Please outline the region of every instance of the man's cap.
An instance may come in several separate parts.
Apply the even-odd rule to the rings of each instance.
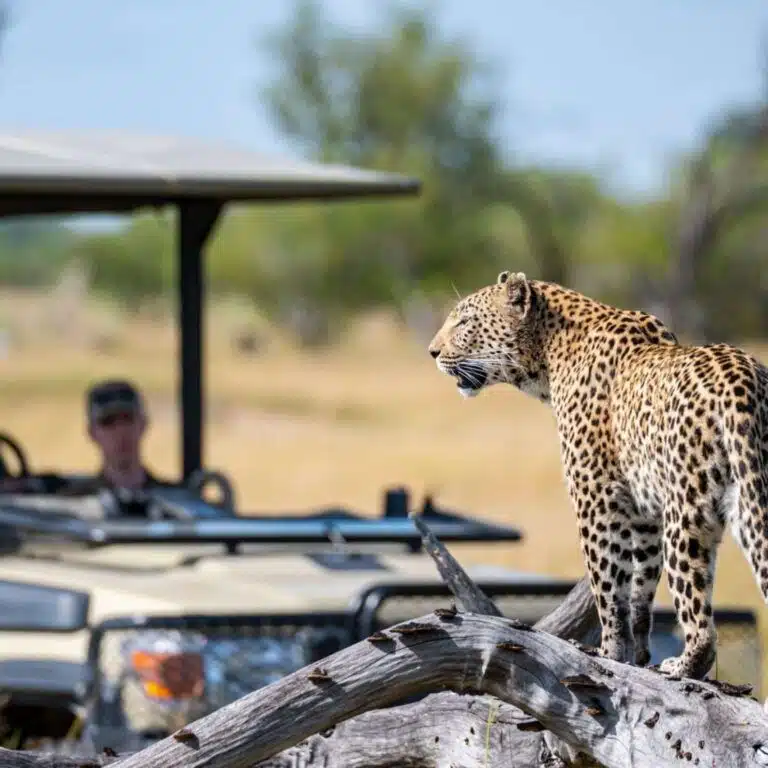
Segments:
[[[88,418],[91,423],[99,421],[108,416],[125,413],[143,412],[144,408],[143,400],[137,388],[128,381],[115,379],[98,382],[89,388],[86,397],[86,406]]]

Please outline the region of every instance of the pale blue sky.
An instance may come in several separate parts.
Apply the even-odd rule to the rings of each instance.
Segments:
[[[600,168],[616,185],[648,191],[662,183],[664,163],[669,154],[690,147],[707,120],[724,105],[752,100],[761,90],[759,45],[768,30],[767,0],[541,0],[441,0],[442,16],[449,30],[463,32],[502,69],[506,111],[502,128],[511,150],[524,157]],[[0,64],[0,128],[114,128],[231,140],[253,149],[287,151],[258,99],[257,85],[269,75],[269,63],[255,46],[259,35],[286,17],[293,5],[287,0],[260,3],[253,0],[14,0],[15,19]],[[337,22],[366,26],[376,21],[378,4],[369,0],[327,0],[326,6]]]

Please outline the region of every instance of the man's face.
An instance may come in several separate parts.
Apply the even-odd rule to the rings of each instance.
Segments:
[[[136,410],[125,410],[105,415],[91,425],[90,432],[92,438],[102,451],[105,463],[118,467],[127,467],[139,461],[141,439],[146,425],[140,412]]]

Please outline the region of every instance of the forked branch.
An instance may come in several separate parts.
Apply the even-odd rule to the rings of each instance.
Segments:
[[[431,768],[451,764],[466,766],[632,766],[640,768],[670,765],[745,766],[768,765],[768,720],[758,702],[723,684],[668,679],[658,673],[597,658],[594,653],[555,635],[594,633],[596,616],[588,585],[583,579],[554,612],[533,628],[502,617],[458,612],[447,608],[392,627],[255,692],[195,722],[170,737],[132,755],[91,763],[130,768],[252,768],[286,768],[297,765]],[[482,607],[484,597],[442,545],[422,527],[426,545],[461,604]],[[84,764],[83,760],[0,751],[0,765],[15,768],[68,768]],[[416,703],[384,709],[411,696],[433,693]]]

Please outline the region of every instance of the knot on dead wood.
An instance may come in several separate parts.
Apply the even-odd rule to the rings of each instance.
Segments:
[[[754,687],[750,684],[734,684],[723,681],[712,679],[706,679],[705,681],[717,689],[725,695],[737,697],[749,697]]]
[[[563,758],[555,754],[546,743],[542,740],[538,756],[538,764],[543,768],[567,768],[567,764]]]
[[[534,627],[528,624],[517,619],[509,618],[505,620],[509,627],[520,631],[533,632],[537,631]]]
[[[325,682],[330,682],[331,679],[327,671],[323,668],[317,667],[313,671],[309,673],[308,678],[310,681],[318,683]]]
[[[522,652],[525,650],[524,646],[514,643],[506,641],[503,641],[496,644],[496,648],[503,651],[514,652]]]
[[[687,695],[696,694],[700,694],[703,700],[710,700],[717,697],[716,690],[730,697],[751,698],[756,701],[755,697],[750,695],[753,686],[749,684],[735,684],[708,678],[704,678],[701,682],[697,681],[689,680],[684,683],[682,687],[683,692]]]
[[[449,621],[455,619],[458,614],[458,610],[454,602],[447,608],[439,607],[434,610],[434,614],[440,619],[445,621]]]
[[[675,755],[677,759],[691,761],[693,756],[690,751],[684,751],[682,747],[682,741],[683,740],[679,739],[671,745],[671,748],[675,750]]]
[[[651,729],[655,727],[658,722],[660,717],[660,714],[657,710],[653,715],[644,721],[645,726]]]
[[[173,733],[173,738],[179,742],[187,745],[194,749],[199,749],[199,741],[197,736],[189,728],[185,727]]]
[[[519,722],[516,726],[518,730],[528,732],[540,732],[548,730],[540,722],[534,719]]]
[[[593,657],[599,656],[599,649],[593,646],[589,646],[579,642],[575,639],[572,638],[567,641],[580,651],[586,655]]]
[[[683,691],[686,695],[690,695],[692,693],[703,693],[707,691],[705,687],[699,683],[693,682],[687,682],[682,687]]]
[[[610,688],[604,684],[591,678],[585,674],[581,673],[576,675],[563,678],[560,682],[569,689],[581,689],[598,690],[610,692]]]
[[[606,677],[611,678],[615,677],[615,673],[602,665],[596,662],[592,662],[592,666],[595,671],[602,675]]]
[[[440,631],[440,628],[436,625],[420,622],[413,621],[400,626],[391,628],[391,632],[403,635],[407,635],[428,634]]]

